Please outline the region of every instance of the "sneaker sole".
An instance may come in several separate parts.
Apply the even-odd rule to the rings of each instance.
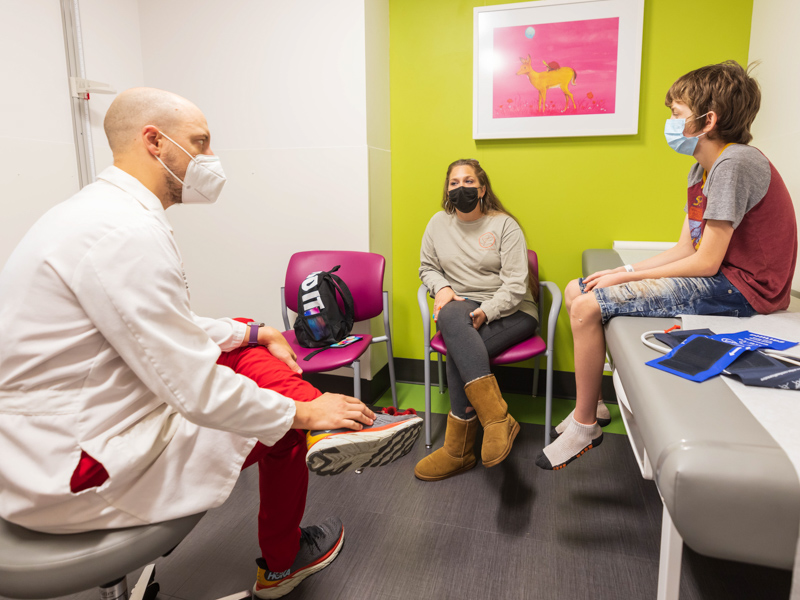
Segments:
[[[253,588],[253,597],[263,600],[270,600],[283,597],[292,591],[306,578],[325,568],[336,558],[342,547],[344,542],[344,528],[342,528],[341,534],[336,546],[331,551],[328,556],[318,563],[308,568],[299,570],[283,582],[273,587],[257,590],[255,584]]]
[[[595,438],[592,442],[575,455],[573,456],[565,462],[551,468],[553,471],[560,470],[564,468],[573,461],[578,459],[591,449],[598,446],[602,443],[603,439],[602,433],[598,438]]]
[[[362,468],[383,466],[400,458],[409,452],[418,438],[422,428],[422,419],[418,417],[401,422],[393,428],[371,432],[370,430],[334,435],[319,441],[308,452],[306,462],[309,470],[319,475],[337,475],[349,469],[357,470]]]

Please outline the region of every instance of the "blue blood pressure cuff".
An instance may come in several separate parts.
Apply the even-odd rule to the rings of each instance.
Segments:
[[[786,364],[759,351],[765,349],[783,351],[798,344],[746,331],[730,334],[715,334],[707,329],[655,334],[655,338],[673,348],[666,356],[647,362],[648,365],[693,381],[704,381],[720,373],[739,379],[744,385],[795,390],[800,388],[800,367]]]
[[[702,382],[723,372],[741,354],[746,351],[744,347],[733,345],[702,335],[691,335],[664,356],[645,363],[648,365],[696,382]]]

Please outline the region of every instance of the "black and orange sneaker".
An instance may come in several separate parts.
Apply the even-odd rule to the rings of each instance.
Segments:
[[[418,438],[423,422],[413,409],[399,412],[392,407],[374,410],[376,417],[373,424],[357,431],[348,429],[310,431],[306,434],[308,451],[306,461],[309,470],[320,475],[337,475],[349,469],[358,470],[367,467],[383,466],[396,460],[409,452]]]
[[[321,525],[301,528],[300,547],[291,568],[281,572],[270,571],[265,560],[260,557],[256,561],[258,567],[257,580],[253,588],[253,597],[261,599],[273,599],[282,597],[290,592],[304,579],[329,565],[337,556],[344,542],[344,531],[341,521],[337,518],[333,517],[324,521]]]

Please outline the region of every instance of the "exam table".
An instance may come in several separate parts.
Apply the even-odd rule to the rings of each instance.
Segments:
[[[713,557],[792,570],[800,528],[800,481],[788,456],[719,377],[698,384],[647,366],[645,362],[662,355],[640,343],[640,336],[644,331],[664,329],[680,323],[680,319],[620,317],[609,320],[605,327],[607,345],[612,364],[614,385],[630,442],[644,478],[655,481],[664,505],[658,589],[658,600],[677,600],[683,542],[698,553]],[[583,254],[583,273],[587,275],[600,270],[619,267],[624,263],[615,250],[586,250]]]

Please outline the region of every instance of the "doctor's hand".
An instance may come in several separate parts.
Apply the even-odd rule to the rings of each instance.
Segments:
[[[344,428],[359,430],[365,425],[371,425],[376,415],[361,402],[355,398],[339,394],[326,393],[309,402],[295,402],[296,412],[292,427],[297,429],[312,430],[320,430]]]
[[[472,320],[473,327],[477,330],[487,321],[487,316],[481,308],[477,308],[473,312],[469,313]]]
[[[258,343],[266,347],[271,354],[289,366],[291,370],[301,375],[303,371],[296,361],[296,354],[281,333],[277,329],[270,327],[260,327],[258,334]]]
[[[444,287],[435,295],[434,304],[433,320],[437,322],[439,311],[448,303],[453,300],[460,301],[466,300],[465,298],[458,296],[451,287]]]

